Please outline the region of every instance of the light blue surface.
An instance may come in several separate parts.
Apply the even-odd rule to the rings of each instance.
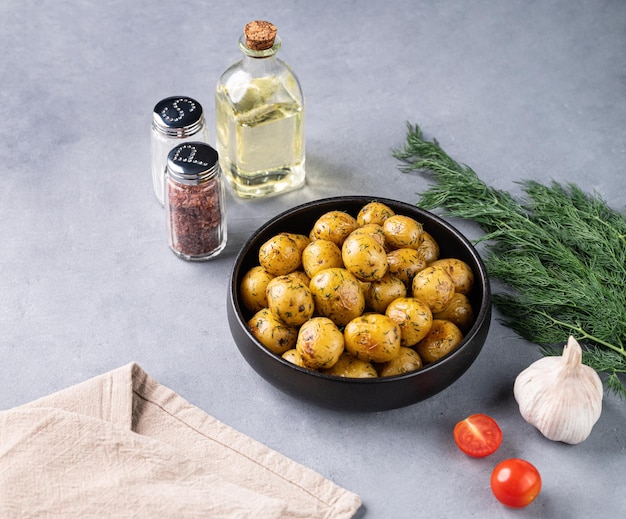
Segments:
[[[305,405],[275,390],[250,369],[233,345],[226,320],[226,288],[235,255],[248,236],[267,219],[288,208],[313,199],[342,194],[377,195],[415,203],[427,179],[400,173],[390,151],[404,144],[406,121],[417,123],[459,161],[471,165],[488,184],[516,192],[519,178],[575,182],[588,191],[598,190],[614,208],[624,212],[626,144],[626,3],[622,1],[335,1],[297,2],[112,0],[107,2],[6,0],[0,6],[0,62],[2,121],[0,128],[0,410],[13,407],[133,361],[204,411],[359,494],[365,503],[359,515],[368,518],[451,517],[543,517],[560,518],[625,516],[626,401],[606,396],[603,412],[588,441],[573,447],[547,441],[521,418],[511,392],[515,376],[540,355],[537,349],[494,320],[485,348],[474,365],[454,386],[427,401],[405,409],[373,414],[342,414]],[[205,264],[190,264],[176,258],[167,247],[163,210],[152,193],[149,154],[150,117],[155,102],[170,95],[187,95],[201,101],[213,126],[213,90],[220,73],[240,56],[236,43],[245,23],[258,17],[274,21],[284,42],[280,55],[299,75],[307,101],[307,187],[268,201],[243,201],[228,197],[229,243],[219,259]],[[494,500],[489,489],[489,475],[498,460],[514,456],[528,459],[540,468],[544,486],[538,501],[522,511],[507,510]],[[453,424],[473,412],[488,412],[501,423],[505,441],[495,456],[482,460],[467,459],[452,443]],[[465,222],[455,222],[470,239],[478,236],[478,229]]]

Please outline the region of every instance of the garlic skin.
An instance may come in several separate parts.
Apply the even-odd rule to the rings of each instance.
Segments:
[[[545,357],[536,361],[518,375],[514,385],[514,395],[523,418],[538,429],[547,439],[571,444],[578,444],[586,439],[600,416],[602,408],[603,388],[601,380],[596,371],[582,363],[582,350],[578,342],[570,336],[561,356]]]

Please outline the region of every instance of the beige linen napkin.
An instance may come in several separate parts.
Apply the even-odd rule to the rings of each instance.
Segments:
[[[31,403],[0,413],[0,518],[109,518],[348,518],[353,517],[360,505],[360,498],[318,474],[211,417],[150,377],[135,362]]]

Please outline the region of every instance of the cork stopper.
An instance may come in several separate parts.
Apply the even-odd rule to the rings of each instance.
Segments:
[[[260,20],[256,20],[247,24],[244,29],[244,33],[247,47],[258,51],[270,49],[274,45],[274,41],[276,37],[277,31],[276,27],[270,22]]]

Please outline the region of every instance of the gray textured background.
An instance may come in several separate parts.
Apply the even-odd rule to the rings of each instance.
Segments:
[[[421,404],[381,414],[341,414],[305,405],[275,390],[250,369],[235,348],[226,323],[225,300],[228,274],[240,245],[261,223],[285,209],[316,198],[344,194],[378,195],[415,203],[427,179],[400,173],[390,151],[404,144],[406,121],[417,123],[459,161],[469,164],[491,185],[516,192],[519,178],[576,182],[587,191],[598,190],[614,208],[624,212],[626,140],[626,2],[620,0],[478,1],[183,1],[111,0],[106,2],[6,0],[0,5],[0,100],[2,105],[0,131],[0,409],[7,409],[133,361],[206,412],[361,495],[364,518],[443,517],[612,517],[625,514],[626,401],[605,397],[603,413],[589,440],[575,447],[549,442],[521,419],[512,395],[513,378],[539,355],[537,349],[494,321],[486,346],[475,364],[454,386]],[[255,202],[228,199],[229,243],[218,260],[192,265],[176,258],[167,248],[163,212],[152,192],[149,164],[149,128],[153,104],[170,95],[189,95],[203,103],[213,132],[213,90],[220,73],[238,57],[237,40],[245,23],[258,17],[274,21],[284,42],[280,56],[292,65],[301,80],[307,101],[307,187],[279,198]],[[523,511],[508,510],[495,501],[489,490],[489,475],[497,460],[512,456],[524,457],[538,466],[545,482],[540,499]],[[455,423],[472,412],[487,412],[499,420],[506,438],[493,458],[472,461],[456,450],[450,434]],[[465,222],[455,222],[472,239],[478,229]]]

